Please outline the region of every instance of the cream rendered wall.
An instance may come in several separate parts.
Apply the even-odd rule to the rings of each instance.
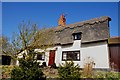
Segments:
[[[49,54],[50,50],[56,50],[56,47],[53,47],[49,48],[45,49],[47,50],[35,49],[35,51],[40,52],[45,52],[45,59],[43,60],[37,60],[38,63],[39,61],[41,66],[43,62],[46,62],[47,67],[48,66],[49,60]]]
[[[75,41],[74,41],[73,45],[61,46],[57,46],[49,48],[45,51],[44,51],[40,49],[35,49],[35,51],[41,52],[45,52],[45,60],[44,61],[40,60],[37,61],[39,62],[43,63],[41,62],[46,62],[47,66],[49,62],[49,51],[52,50],[56,50],[55,55],[55,62],[58,67],[60,63],[61,64],[65,62],[66,61],[62,61],[62,51],[73,51],[80,50],[81,40],[77,40]],[[80,63],[80,61],[76,61],[75,64]]]
[[[45,59],[43,60],[37,60],[38,63],[39,61],[41,66],[43,62],[46,62],[47,67],[48,66],[49,56],[49,51],[45,51],[47,52],[43,51],[41,52],[45,52]],[[36,51],[40,52],[42,51],[38,50]]]
[[[92,58],[95,63],[94,69],[95,68],[109,68],[109,59],[108,50],[107,41],[105,42],[99,42],[87,44],[82,44],[82,47],[81,45],[81,41],[79,40],[75,40],[73,44],[74,45],[61,46],[57,46],[55,62],[57,66],[60,64],[65,63],[65,61],[62,61],[62,51],[71,51],[80,50],[80,61],[74,61],[75,64],[79,64],[79,65],[82,69],[85,62],[84,58],[85,59],[88,57]]]
[[[20,53],[19,53],[17,58],[23,58],[23,54],[26,53],[27,55],[27,51],[26,50],[24,51]],[[19,65],[19,61],[17,59],[16,64],[17,65]]]
[[[60,64],[65,63],[65,61],[62,61],[62,51],[73,51],[80,50],[81,42],[81,40],[75,40],[73,44],[71,45],[62,46],[58,46],[58,48],[56,52],[56,65],[58,66]],[[80,61],[74,61],[76,65],[77,64],[81,62]]]
[[[55,55],[55,60],[56,66],[59,66],[60,63],[61,65],[62,61],[62,50],[61,46],[57,46],[57,49]]]
[[[94,60],[95,64],[94,68],[109,68],[109,59],[108,48],[107,41],[103,42],[99,42],[87,44],[82,44],[81,46],[81,40],[75,40],[73,44],[72,45],[58,46],[53,47],[46,49],[48,50],[35,49],[35,51],[41,52],[45,52],[45,59],[44,61],[42,60],[38,60],[38,62],[42,62],[40,63],[45,62],[46,62],[47,66],[49,62],[49,51],[52,50],[56,50],[55,55],[55,62],[57,66],[60,66],[58,65],[66,62],[64,61],[62,61],[62,51],[73,51],[80,50],[80,61],[74,61],[75,64],[79,64],[79,65],[82,69],[84,64],[84,59],[86,59],[88,57],[92,58]],[[19,64],[18,60],[17,63],[18,64]],[[21,57],[20,55],[19,58]]]
[[[101,42],[95,43],[85,44],[80,47],[82,47],[81,50],[81,60],[83,65],[84,61],[83,63],[84,60],[84,58],[85,60],[87,56],[88,57],[92,58],[95,63],[95,68],[109,68],[109,59],[108,48],[107,41],[105,42]],[[84,65],[80,66],[83,67],[83,66]]]

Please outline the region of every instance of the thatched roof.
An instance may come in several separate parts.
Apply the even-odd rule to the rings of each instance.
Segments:
[[[82,22],[80,22],[76,23],[63,26],[58,26],[54,28],[51,29],[55,32],[53,33],[51,37],[52,37],[54,45],[55,44],[66,44],[73,43],[74,39],[73,41],[73,37],[72,34],[75,33],[80,32],[82,33],[81,42],[84,43],[97,41],[106,40],[109,38],[109,21],[112,20],[108,17],[104,16],[105,17],[96,18]]]

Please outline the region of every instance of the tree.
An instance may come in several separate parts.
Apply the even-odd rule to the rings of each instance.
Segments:
[[[24,57],[19,59],[18,57],[19,62],[19,66],[18,68],[14,68],[11,73],[11,76],[12,78],[17,80],[18,79],[28,79],[26,80],[33,79],[38,79],[42,77],[43,75],[43,74],[40,68],[39,67],[39,62],[38,64],[36,57],[35,59],[35,55],[38,54],[33,50],[37,48],[38,50],[39,48],[45,50],[50,44],[50,46],[54,43],[50,43],[52,42],[52,37],[51,39],[52,34],[54,34],[53,30],[44,29],[38,30],[37,25],[35,24],[31,24],[29,21],[27,25],[25,22],[22,22],[19,26],[19,34],[14,34],[12,43],[16,56],[17,56],[22,53],[24,54],[22,54],[23,56]]]
[[[35,24],[33,24],[29,22],[28,23],[27,25],[25,22],[23,22],[19,25],[18,29],[19,27],[19,34],[15,33],[14,33],[13,37],[12,44],[15,50],[16,54],[17,57],[17,54],[22,53],[20,52],[26,51],[28,53],[30,49],[35,49],[39,48],[37,49],[42,49],[44,50],[49,47],[53,45],[54,44],[53,41],[53,37],[54,33],[53,29],[48,29],[42,28],[44,29],[38,29],[37,25]],[[24,54],[25,56],[27,55],[25,54]]]
[[[14,50],[12,45],[9,41],[8,37],[2,35],[1,37],[0,35],[0,42],[1,48],[1,52],[3,56],[1,57],[5,56],[9,56],[9,58],[13,58],[12,59],[10,62],[13,64],[14,64],[14,60],[13,59],[15,58],[14,55]]]
[[[29,21],[27,25],[25,22],[22,22],[18,27],[19,31],[18,34],[16,33],[13,34],[12,43],[13,46],[16,50],[16,54],[18,54],[25,50],[27,50],[31,43],[31,42],[33,39],[37,31],[37,25],[35,24],[31,24]]]
[[[2,36],[0,37],[1,41],[0,39],[0,44],[2,48],[2,53],[5,55],[11,55],[12,51],[12,46],[9,42],[8,38],[4,36]]]

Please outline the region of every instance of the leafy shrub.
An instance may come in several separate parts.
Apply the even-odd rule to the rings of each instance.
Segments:
[[[80,78],[80,68],[77,64],[75,67],[73,61],[67,62],[66,60],[65,64],[59,66],[58,71],[60,77],[64,79],[76,79]]]
[[[26,59],[24,58],[19,59],[19,66],[14,68],[11,73],[11,78],[14,80],[36,80],[44,77],[42,76],[44,75],[42,71],[39,67],[39,63],[35,60],[34,59],[35,55],[28,55]]]

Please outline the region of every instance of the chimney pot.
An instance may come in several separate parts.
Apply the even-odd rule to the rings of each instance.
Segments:
[[[66,24],[66,20],[64,15],[62,14],[59,19],[58,22],[58,26],[65,26]]]

